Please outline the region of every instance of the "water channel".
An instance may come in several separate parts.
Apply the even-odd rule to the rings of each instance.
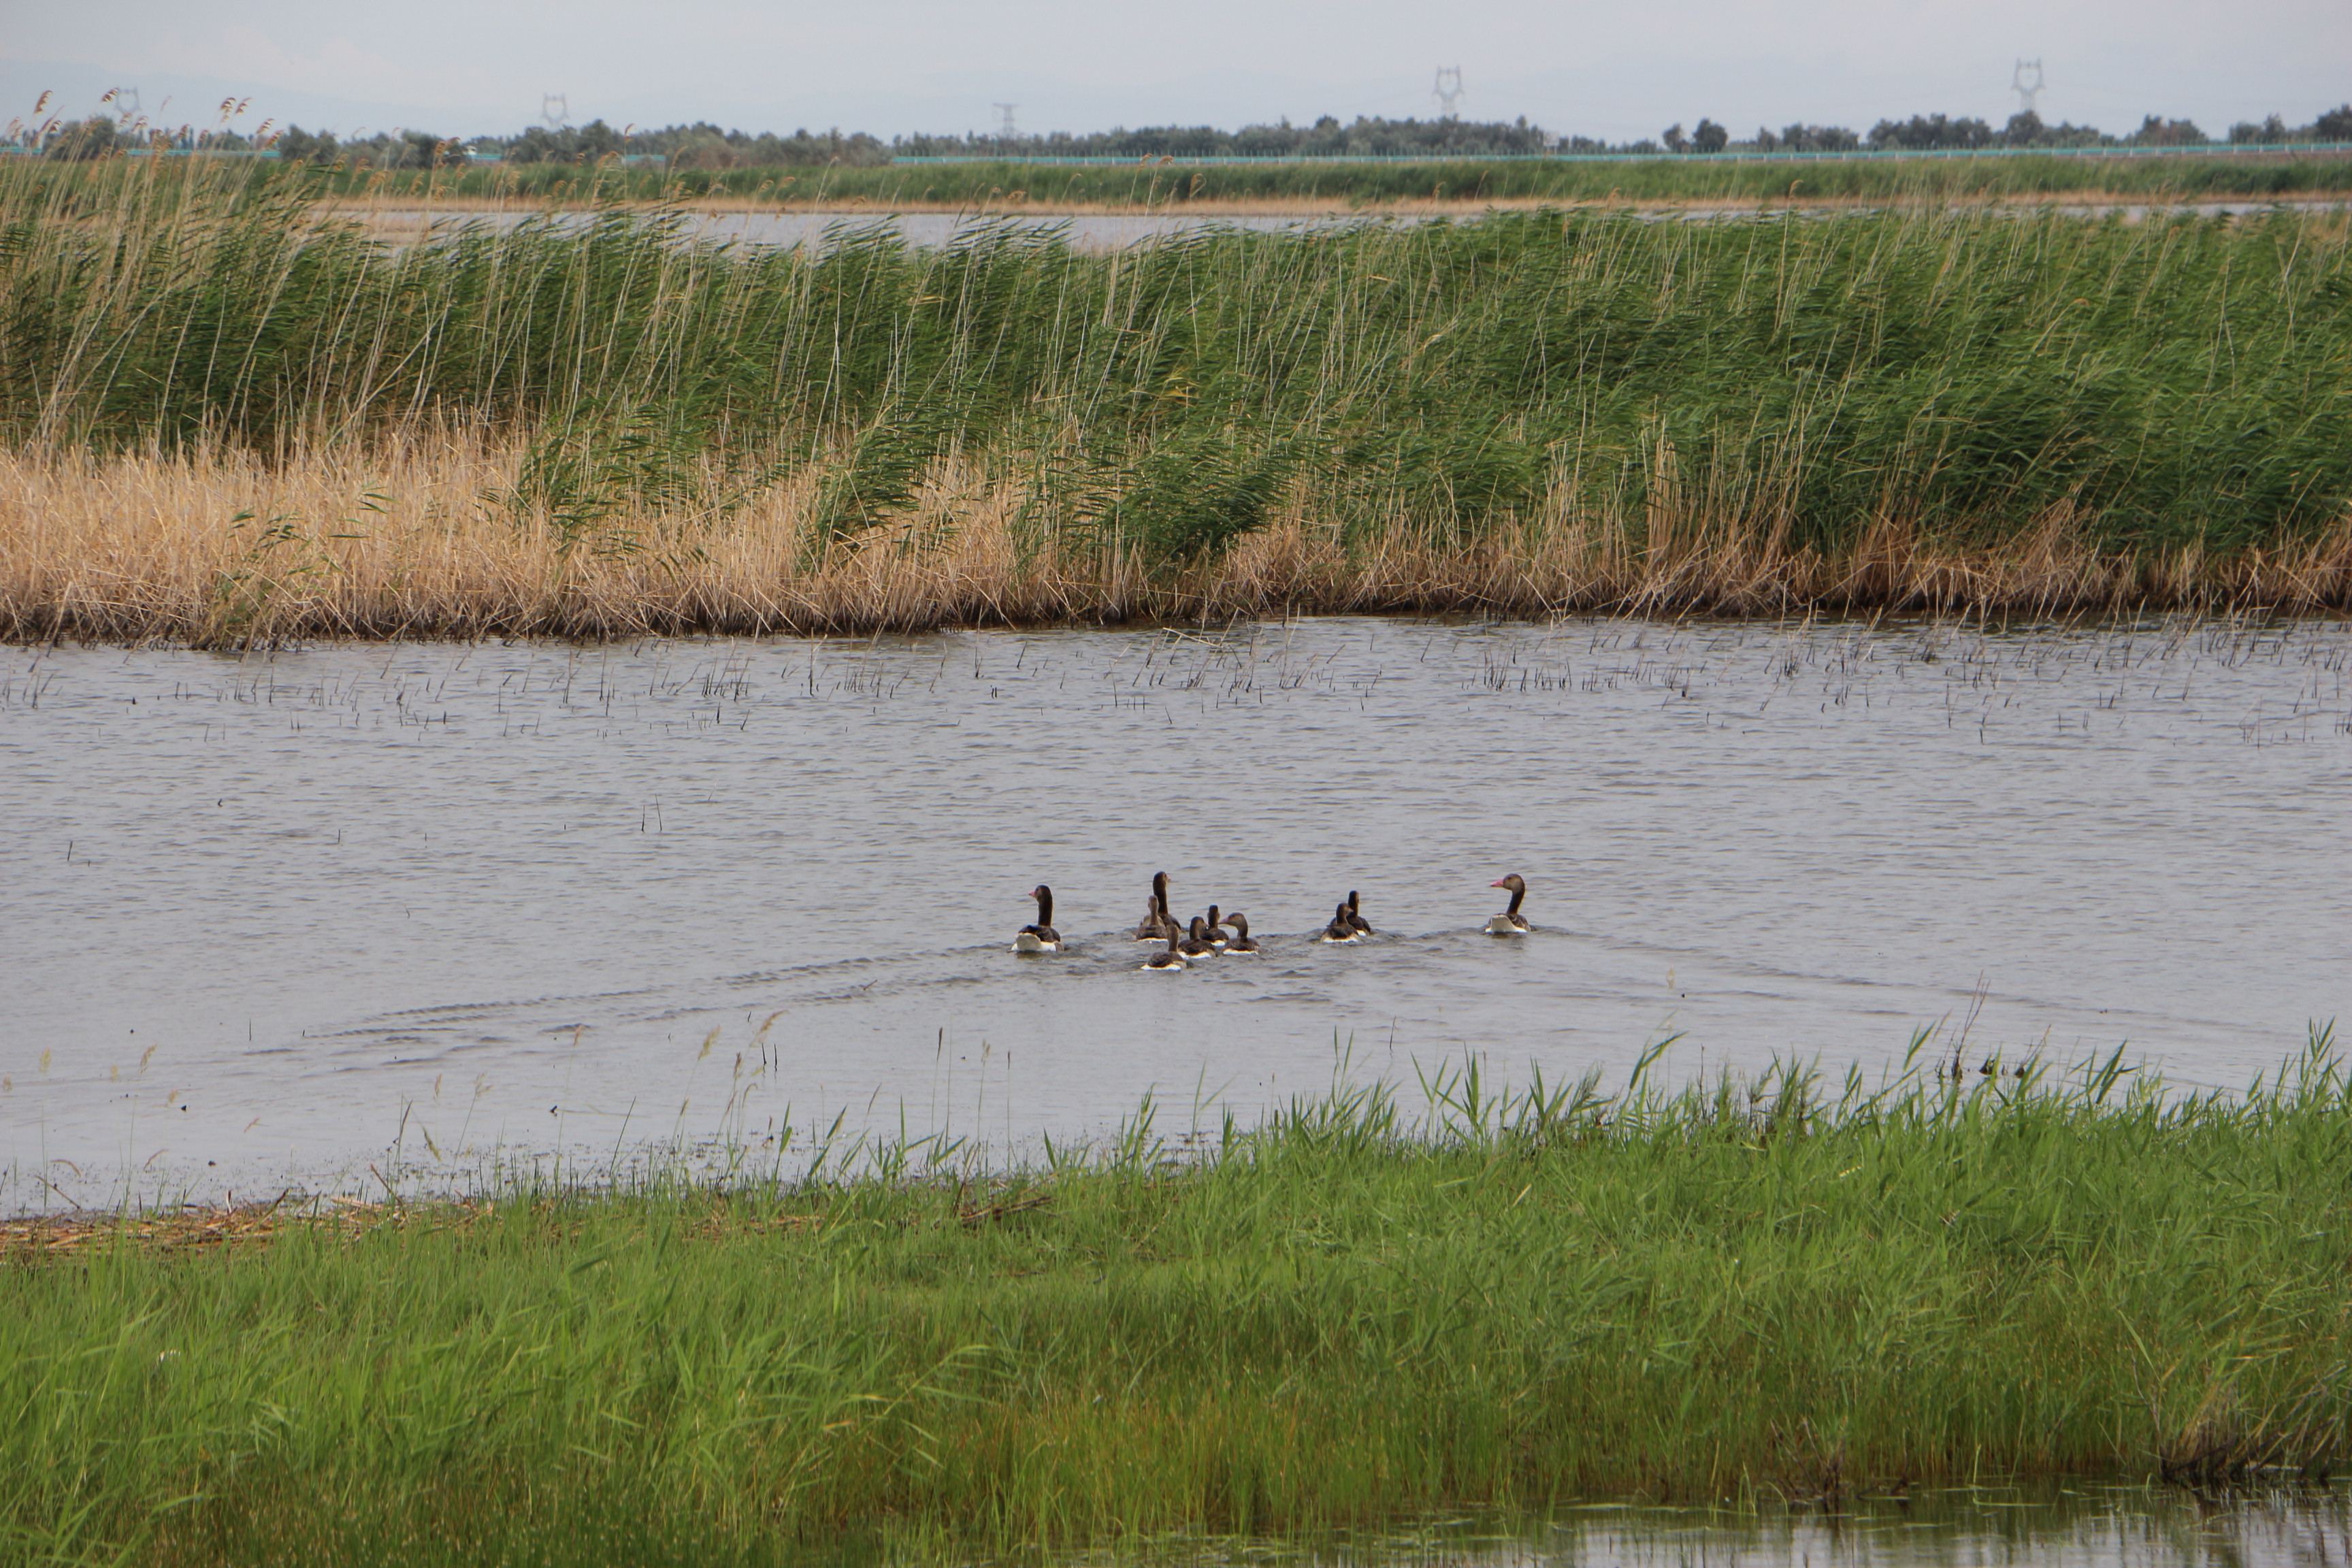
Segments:
[[[1370,224],[1409,225],[1433,221],[1430,216],[1412,212],[1203,214],[1166,208],[1061,214],[1016,210],[949,212],[697,210],[687,203],[684,233],[693,239],[761,247],[828,248],[848,237],[887,232],[919,248],[948,246],[985,232],[1008,231],[1061,235],[1075,249],[1100,251],[1213,233],[1290,231]],[[2049,210],[2084,218],[2115,214],[2137,223],[2157,211],[2185,216],[2251,216],[2282,209],[2315,214],[2343,213],[2347,205],[2340,199],[2217,202],[2168,204],[2074,202],[1999,208],[2028,216]],[[370,207],[351,212],[371,234],[393,243],[412,244],[474,224],[506,229],[548,216],[538,208],[481,212]],[[1681,204],[1630,209],[1647,221],[1749,220],[1780,216],[1748,204]],[[1851,206],[1780,209],[1817,219],[1853,215]],[[588,223],[591,214],[559,214],[558,223]],[[1476,221],[1475,212],[1454,216],[1453,221]]]
[[[1496,1079],[1622,1078],[1645,1047],[1673,1038],[1657,1069],[1675,1080],[1789,1058],[1888,1073],[1921,1030],[1936,1053],[2069,1063],[2116,1050],[2179,1083],[2242,1088],[2352,1001],[2352,626],[2167,622],[2001,630],[1942,624],[1509,624],[1331,617],[1216,629],[991,631],[883,638],[316,647],[238,657],[169,649],[16,648],[1,653],[0,1198],[11,1208],[374,1185],[389,1163],[426,1181],[501,1158],[605,1158],[667,1139],[760,1141],[815,1125],[963,1136],[999,1157],[1112,1129],[1150,1093],[1163,1133],[1374,1077],[1413,1089],[1419,1072],[1477,1058]],[[1242,909],[1267,951],[1151,974],[1127,934],[1163,868],[1181,912]],[[1045,958],[1009,951],[1042,880],[1075,950]],[[1524,874],[1536,933],[1521,942],[1480,935],[1506,873]],[[1378,936],[1349,948],[1310,938],[1351,889]]]
[[[1841,1500],[1834,1507],[1789,1507],[1775,1500],[1743,1509],[1701,1510],[1603,1504],[1571,1506],[1546,1518],[1501,1523],[1472,1518],[1446,1520],[1329,1542],[1175,1542],[1157,1551],[1080,1559],[1091,1563],[1324,1565],[1373,1568],[1582,1568],[1603,1563],[1675,1568],[1975,1568],[2027,1563],[2060,1568],[2294,1568],[2352,1562],[2352,1510],[2342,1489],[2292,1489],[2222,1497],[2081,1482],[2031,1489],[1989,1487]]]

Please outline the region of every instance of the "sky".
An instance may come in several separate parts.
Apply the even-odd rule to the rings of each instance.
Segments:
[[[0,121],[29,116],[41,91],[58,94],[47,113],[87,114],[110,87],[135,88],[143,111],[161,123],[214,123],[223,98],[250,99],[240,129],[270,120],[349,134],[404,127],[455,137],[519,132],[561,93],[572,123],[653,126],[701,119],[740,129],[957,132],[993,129],[1006,101],[1023,132],[1132,127],[1434,115],[1436,68],[1460,67],[1465,120],[1528,119],[1556,132],[1627,142],[1711,116],[1740,136],[1798,121],[1867,130],[1877,119],[1932,111],[2002,121],[2020,102],[2009,89],[2020,58],[2042,63],[2042,117],[2126,132],[2149,113],[2193,120],[2210,133],[2275,112],[2298,124],[2352,97],[2352,0],[1675,0],[1671,5],[1596,0],[1198,0],[1152,6],[1081,0],[900,0],[866,5],[792,0],[409,0],[367,6],[329,0],[0,0]]]

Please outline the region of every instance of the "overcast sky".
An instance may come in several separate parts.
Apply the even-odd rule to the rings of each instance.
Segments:
[[[44,89],[59,94],[50,111],[88,112],[109,86],[136,88],[151,118],[205,124],[224,95],[250,95],[247,129],[267,117],[344,132],[406,127],[449,136],[512,132],[541,118],[545,93],[564,94],[572,121],[656,125],[703,117],[751,131],[839,128],[890,133],[989,129],[1008,100],[1023,131],[1311,120],[1319,115],[1430,116],[1435,68],[1461,67],[1464,119],[1528,119],[1555,131],[1628,141],[1710,115],[1740,134],[1796,121],[1865,129],[1879,118],[1935,110],[2000,121],[2018,104],[2009,87],[2020,56],[2043,62],[2042,116],[2127,132],[2147,113],[2193,119],[2210,133],[2276,111],[2298,124],[2352,97],[2352,0],[1675,0],[1670,4],[1622,0],[1201,0],[1147,6],[1080,0],[903,0],[883,5],[786,0],[567,0],[558,6],[504,0],[407,0],[365,6],[317,0],[0,0],[0,121],[28,114]]]

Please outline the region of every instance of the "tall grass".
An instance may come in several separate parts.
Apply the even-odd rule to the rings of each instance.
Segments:
[[[2352,411],[2343,399],[2352,278],[2340,221],[2284,212],[2247,221],[2154,216],[2141,222],[1918,206],[1828,219],[1653,224],[1627,213],[1498,213],[1474,223],[1269,234],[1202,233],[1105,255],[1003,221],[935,251],[851,226],[814,250],[696,243],[677,212],[548,216],[390,251],[322,216],[295,184],[211,186],[205,172],[151,162],[68,181],[0,170],[0,427],[21,501],[0,519],[0,608],[12,635],[188,635],[206,625],[293,633],[383,624],[463,630],[465,614],[392,615],[381,603],[425,553],[501,554],[542,588],[540,620],[614,564],[677,587],[654,620],[746,596],[713,563],[748,548],[789,584],[877,549],[908,559],[976,531],[1013,566],[1003,595],[1083,608],[1145,597],[1214,600],[1236,543],[1288,531],[1295,583],[1362,581],[1365,558],[1414,562],[1423,598],[1474,604],[1498,573],[1519,602],[1638,595],[1665,604],[1981,603],[2021,584],[2049,603],[2234,596],[2340,604],[2352,579]],[[206,481],[110,528],[76,523],[118,487],[250,465],[328,503],[217,514]],[[419,451],[451,455],[428,500],[377,487]],[[504,600],[495,583],[448,582],[428,598]],[[300,555],[318,595],[289,595],[278,563]],[[163,557],[195,563],[184,581],[116,564]]]
[[[783,1182],[489,1193],[467,1205],[390,1207],[308,1224],[280,1215],[266,1244],[51,1230],[0,1266],[0,1525],[25,1558],[56,1562],[744,1561],[854,1538],[946,1551],[1117,1539],[1180,1527],[1283,1531],[1467,1505],[1539,1507],[1579,1497],[1832,1500],[1857,1487],[2083,1472],[2213,1480],[2322,1472],[2341,1460],[2352,1396],[2351,1237],[2341,1176],[2352,1153],[2352,1088],[2322,1032],[2296,1068],[2242,1096],[2164,1093],[2109,1060],[2059,1079],[1916,1061],[1890,1084],[1828,1089],[1801,1069],[1665,1092],[1582,1084],[1499,1093],[1473,1071],[1441,1076],[1423,1120],[1377,1089],[1296,1102],[1255,1131],[1226,1125],[1190,1153],[1153,1133],[1150,1107],[1115,1139],[1013,1174],[965,1169],[950,1145],[887,1146]]]

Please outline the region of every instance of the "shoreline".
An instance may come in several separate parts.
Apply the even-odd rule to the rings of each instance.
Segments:
[[[649,215],[677,211],[715,217],[751,215],[845,218],[915,216],[1060,217],[1372,217],[1474,218],[1487,213],[1733,211],[1847,213],[1916,207],[1956,214],[2013,211],[2031,215],[2051,208],[2188,210],[2274,207],[2316,214],[2352,211],[2352,194],[2282,195],[2274,199],[2223,195],[2070,191],[2036,195],[2011,193],[1937,194],[1911,197],[1863,195],[1507,196],[1482,199],[1227,197],[1152,202],[818,198],[805,201],[682,194],[669,198],[584,199],[553,195],[433,196],[340,195],[321,200],[318,210],[331,216],[627,212]]]
[[[1873,626],[1896,622],[1976,624],[2001,631],[2151,617],[2278,625],[2339,622],[2352,617],[2352,593],[2309,602],[2234,597],[2218,588],[2189,598],[2156,599],[2143,594],[2024,594],[2012,600],[1937,599],[1923,594],[1885,600],[1854,597],[1738,602],[1660,600],[1637,594],[1525,599],[1362,592],[1334,602],[1222,602],[1178,593],[1145,594],[1093,615],[1055,606],[1024,616],[986,598],[909,611],[883,606],[855,610],[760,606],[717,614],[638,607],[618,616],[584,613],[562,604],[535,606],[489,605],[428,617],[389,607],[377,616],[341,611],[298,620],[266,633],[215,634],[185,627],[126,631],[120,625],[43,616],[0,626],[0,648],[73,647],[250,654],[338,645],[371,647],[522,642],[603,645],[649,639],[704,640],[923,636],[964,631],[1085,631],[1189,629],[1311,618],[1365,616],[1411,621],[1464,619],[1534,624],[1581,618],[1689,624],[1772,624],[1805,620]]]

